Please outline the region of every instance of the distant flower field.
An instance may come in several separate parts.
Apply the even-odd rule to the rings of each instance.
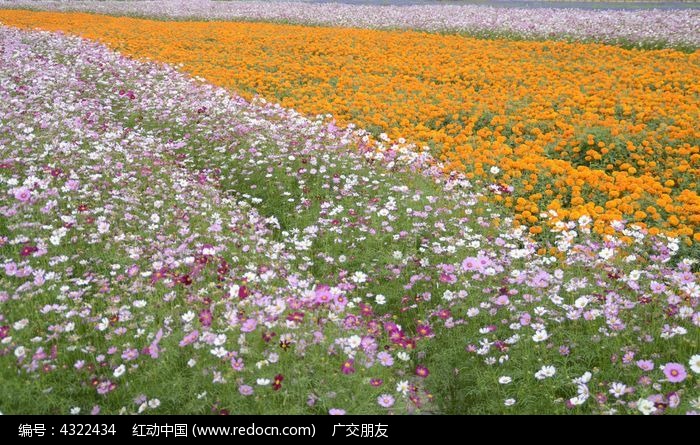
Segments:
[[[355,4],[276,1],[238,1],[183,0],[127,1],[120,0],[80,1],[0,0],[0,7],[21,7],[68,11],[81,11],[115,15],[125,15],[180,19],[276,21],[288,23],[325,25],[337,27],[388,29],[409,29],[484,36],[526,39],[570,39],[649,47],[677,46],[687,48],[700,47],[700,10],[688,9],[641,9],[621,10],[571,9],[512,7],[508,8],[479,5],[435,4],[431,5],[359,5]]]
[[[449,169],[495,184],[494,198],[515,212],[518,223],[526,224],[534,235],[542,232],[541,214],[553,210],[562,221],[591,217],[595,233],[610,231],[610,222],[623,219],[682,238],[687,246],[700,241],[700,203],[698,179],[700,172],[700,59],[697,52],[627,50],[603,45],[475,39],[422,33],[308,27],[258,23],[174,22],[73,14],[2,11],[0,19],[9,24],[69,31],[93,38],[130,55],[181,64],[185,70],[250,97],[257,94],[310,115],[332,113],[340,124],[354,123],[374,133],[433,147]]]
[[[699,150],[700,60],[697,52],[631,50],[601,44],[491,40],[408,31],[328,28],[264,23],[172,22],[90,15],[0,10],[0,413],[350,414],[463,413],[699,414],[700,406]],[[99,2],[112,9],[122,2]],[[178,2],[139,2],[161,6]]]

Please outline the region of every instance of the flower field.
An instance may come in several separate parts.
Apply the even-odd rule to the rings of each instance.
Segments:
[[[592,218],[594,232],[604,233],[613,221],[623,219],[682,238],[686,248],[700,241],[700,197],[697,190],[700,171],[700,84],[691,80],[700,78],[700,61],[696,52],[626,50],[609,46],[547,42],[488,41],[461,37],[418,33],[221,22],[170,22],[78,14],[42,13],[4,11],[0,19],[9,24],[67,30],[95,39],[129,54],[182,65],[184,70],[252,98],[255,94],[310,115],[332,113],[340,124],[354,123],[374,133],[429,146],[440,155],[448,170],[466,171],[467,176],[513,188],[513,194],[493,196],[515,212],[519,222],[531,226],[533,235],[542,231],[541,213],[553,210],[562,219]],[[497,165],[500,171],[495,176],[490,171]]]
[[[683,414],[700,412],[700,280],[697,251],[700,234],[698,115],[700,67],[697,51],[635,50],[601,44],[480,39],[455,35],[259,23],[161,21],[74,13],[0,11],[0,165],[0,413],[287,413],[312,414],[499,413]]]

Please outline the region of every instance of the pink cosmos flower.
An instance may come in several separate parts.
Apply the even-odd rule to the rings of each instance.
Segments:
[[[231,366],[233,370],[237,371],[241,371],[245,368],[244,363],[242,358],[240,358],[232,357],[230,361]]]
[[[664,367],[663,371],[668,380],[673,383],[678,383],[684,381],[687,376],[687,373],[683,365],[678,363],[667,363]]]
[[[335,408],[331,408],[329,411],[329,415],[345,415],[346,413],[346,411],[342,409]]]
[[[388,408],[394,405],[395,401],[394,397],[389,394],[383,394],[379,396],[378,395],[377,401],[379,405],[385,408]]]
[[[644,371],[650,371],[654,369],[654,364],[652,361],[648,360],[638,360],[636,363],[638,367]]]
[[[242,325],[240,330],[243,332],[247,333],[251,332],[255,330],[257,326],[257,322],[256,319],[250,318],[249,317]]]
[[[479,266],[480,266],[478,259],[474,257],[468,257],[463,260],[462,265],[462,269],[465,271],[474,271],[479,270]]]
[[[31,196],[31,193],[29,189],[25,187],[20,187],[14,191],[14,197],[18,200],[22,202],[26,202],[30,200]]]
[[[531,320],[531,316],[529,313],[525,313],[520,317],[519,322],[522,326],[526,326],[530,324]]]
[[[251,386],[247,385],[241,385],[239,388],[239,393],[244,396],[249,396],[253,394],[253,389]]]
[[[509,299],[507,295],[500,295],[494,300],[494,304],[495,304],[498,306],[504,306],[508,304],[509,303]]]

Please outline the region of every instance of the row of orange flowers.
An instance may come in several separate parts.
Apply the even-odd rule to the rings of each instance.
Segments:
[[[183,69],[250,98],[254,93],[309,114],[332,113],[340,123],[355,123],[378,134],[385,131],[391,138],[404,138],[439,151],[448,169],[464,171],[469,176],[514,186],[514,195],[495,198],[513,208],[519,221],[532,226],[532,233],[539,233],[540,213],[553,209],[564,219],[590,215],[598,232],[604,232],[610,221],[622,218],[684,238],[687,243],[700,242],[700,146],[700,52],[626,50],[605,45],[486,40],[418,32],[325,28],[259,23],[157,21],[92,15],[0,10],[0,21],[10,25],[68,31],[95,39],[127,54],[183,65]]]

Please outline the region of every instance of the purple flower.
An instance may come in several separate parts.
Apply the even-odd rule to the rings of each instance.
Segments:
[[[687,376],[687,372],[682,364],[676,363],[671,362],[666,364],[663,369],[663,371],[669,382],[675,383],[679,383],[685,380]]]
[[[131,348],[124,351],[124,352],[121,356],[125,361],[129,361],[133,360],[137,358],[139,354],[138,350],[136,349]]]
[[[342,409],[335,408],[331,408],[329,411],[329,415],[345,415],[346,413],[346,411]]]
[[[239,393],[244,396],[249,396],[253,394],[253,392],[254,392],[252,387],[248,385],[243,385],[239,386]]]
[[[186,335],[185,336],[179,343],[179,347],[184,347],[194,342],[199,338],[199,334],[198,330],[194,330]]]
[[[654,369],[654,364],[652,361],[648,360],[637,360],[636,364],[641,370],[646,371],[650,371]]]
[[[392,366],[394,364],[394,360],[391,354],[385,351],[381,351],[377,356],[377,360],[378,359],[381,365],[388,367]]]

